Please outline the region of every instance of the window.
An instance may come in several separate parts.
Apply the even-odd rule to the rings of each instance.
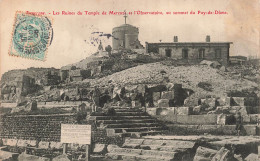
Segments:
[[[205,49],[199,49],[199,53],[198,58],[200,59],[204,59],[205,57]]]
[[[165,52],[167,57],[171,57],[171,49],[165,49]]]
[[[217,59],[221,58],[221,50],[220,49],[216,49],[215,52],[215,58],[219,58]]]
[[[182,52],[182,58],[184,59],[188,59],[188,49],[183,49]]]

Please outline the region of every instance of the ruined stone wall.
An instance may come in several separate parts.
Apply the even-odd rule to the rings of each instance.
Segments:
[[[75,116],[73,115],[15,115],[13,116],[1,116],[0,121],[0,137],[3,138],[11,138],[29,140],[54,141],[60,141],[60,129],[61,123],[71,123],[75,122]]]
[[[58,114],[56,115],[24,115],[2,116],[0,118],[0,138],[16,139],[29,140],[33,140],[51,142],[51,141],[56,142],[60,142],[60,137],[61,127],[61,123],[68,124],[76,123],[76,115],[68,114]],[[123,144],[123,139],[118,136],[108,137],[107,134],[106,129],[102,128],[97,128],[93,122],[85,122],[84,124],[92,124],[92,143],[111,144],[115,144],[119,145]]]

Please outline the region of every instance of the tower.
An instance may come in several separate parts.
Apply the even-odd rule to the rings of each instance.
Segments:
[[[126,11],[123,17],[124,17],[125,24],[119,26],[112,29],[112,46],[113,50],[126,49],[128,49],[143,48],[143,47],[138,39],[139,29],[136,27],[126,23],[126,17],[127,19]]]

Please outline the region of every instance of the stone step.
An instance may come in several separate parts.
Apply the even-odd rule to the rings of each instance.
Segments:
[[[134,148],[138,147],[138,148],[155,150],[168,151],[174,151],[184,149],[193,149],[195,146],[195,142],[189,141],[170,140],[152,139],[136,139],[128,138],[126,139],[125,140],[125,144],[124,142],[123,147]]]
[[[116,114],[119,115],[128,115],[126,116],[131,115],[146,115],[146,113],[138,111],[121,111],[117,112],[116,110]]]
[[[143,112],[116,112],[114,116],[144,116],[149,115],[147,113]],[[92,113],[91,116],[107,116],[107,114],[103,113]]]
[[[158,121],[154,119],[136,119],[134,120],[97,120],[97,123],[110,124],[115,124],[130,123],[154,123]]]
[[[161,130],[158,131],[156,130],[152,131],[148,131],[138,132],[132,132],[120,133],[116,133],[116,135],[126,137],[140,137],[150,135],[154,135],[161,134],[165,131]]]
[[[95,117],[95,120],[128,120],[143,119],[147,119],[152,118],[148,115],[145,115],[141,116],[92,116],[90,117]]]
[[[110,124],[106,125],[108,129],[109,128],[127,128],[142,127],[161,127],[161,125],[157,123],[130,123],[132,124],[127,123],[123,123],[121,124]]]
[[[113,128],[115,131],[115,133],[121,133],[132,132],[136,132],[151,131],[156,131],[154,130],[159,131],[164,129],[161,127],[138,127],[136,128]]]
[[[143,155],[134,154],[124,153],[119,153],[121,154],[115,153],[107,153],[106,156],[107,159],[118,160],[137,161],[135,160],[142,161],[173,161],[173,158],[171,157],[158,157]]]
[[[127,112],[125,111],[132,112],[143,112],[142,109],[136,108],[118,108],[114,110],[117,112]]]
[[[142,155],[146,156],[161,157],[172,158],[172,159],[177,156],[175,155],[179,152],[170,152],[166,151],[150,150],[139,149],[123,148],[114,148],[112,151],[112,153],[121,154],[125,154]]]

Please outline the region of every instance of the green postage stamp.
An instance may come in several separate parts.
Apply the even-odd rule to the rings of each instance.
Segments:
[[[31,59],[44,61],[46,57],[48,47],[51,43],[53,38],[53,32],[52,25],[50,19],[45,16],[39,16],[31,14],[26,14],[21,12],[17,12],[16,15],[12,34],[12,38],[10,47],[9,51],[9,55]]]

